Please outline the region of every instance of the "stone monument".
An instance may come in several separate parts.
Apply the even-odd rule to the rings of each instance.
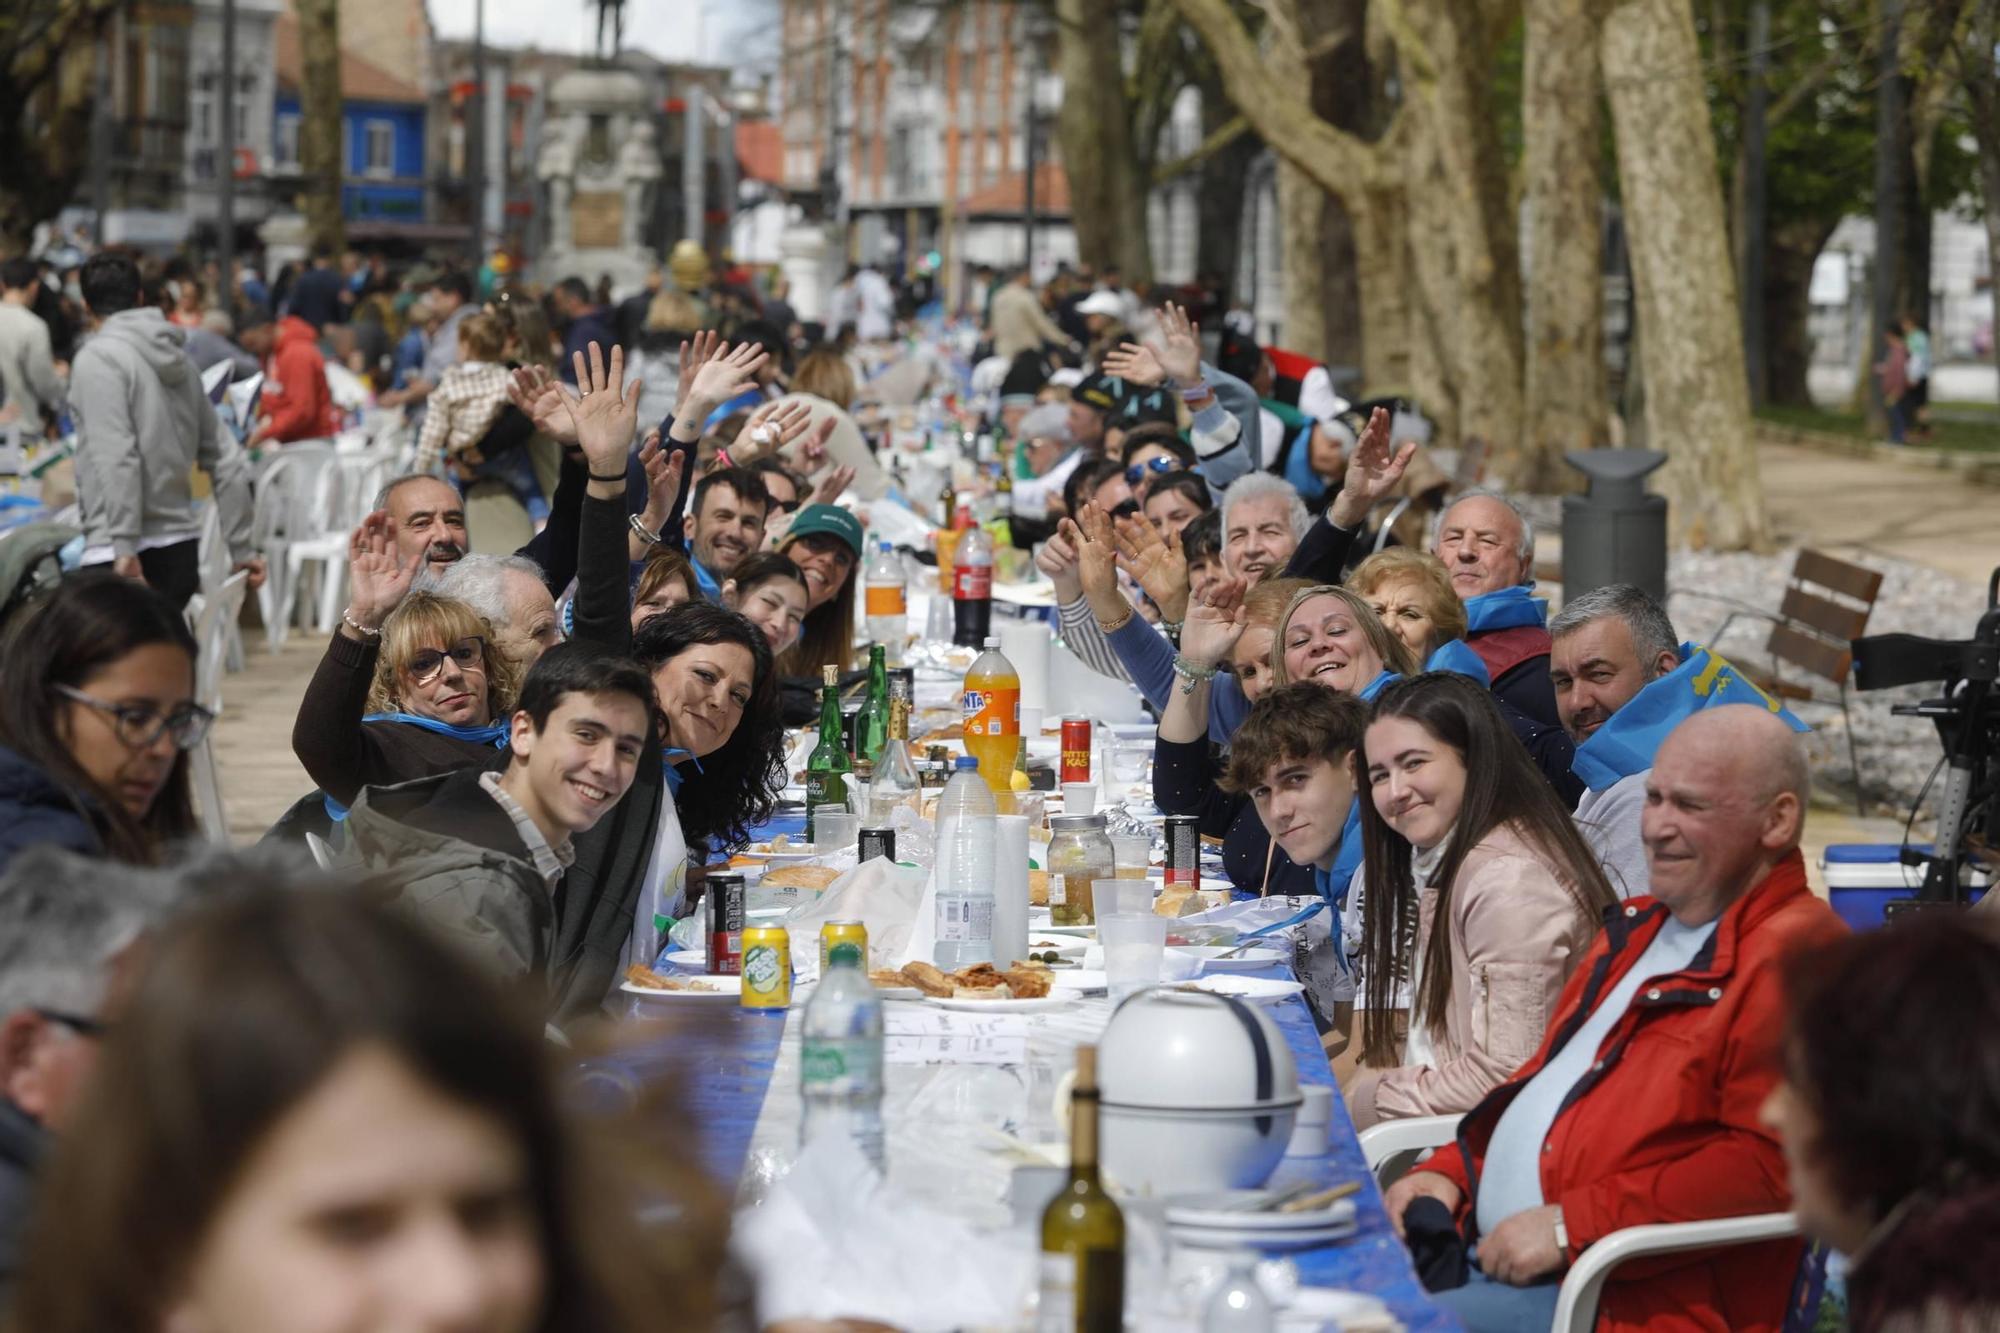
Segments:
[[[559,77],[549,90],[547,130],[536,163],[536,175],[546,188],[548,240],[536,263],[536,279],[547,286],[573,274],[594,285],[600,274],[610,274],[615,295],[623,297],[642,288],[649,272],[658,264],[656,252],[645,244],[655,185],[664,173],[645,85],[636,74],[616,67],[577,68]]]

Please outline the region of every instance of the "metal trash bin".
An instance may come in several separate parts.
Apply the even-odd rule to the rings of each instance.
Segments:
[[[1665,452],[1641,449],[1604,449],[1569,452],[1565,459],[1590,481],[1586,494],[1563,497],[1562,506],[1562,581],[1565,600],[1611,583],[1631,583],[1665,604],[1667,560],[1667,500],[1645,491],[1644,478],[1667,461]]]

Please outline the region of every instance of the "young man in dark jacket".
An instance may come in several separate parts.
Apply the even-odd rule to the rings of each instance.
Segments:
[[[593,829],[626,795],[645,755],[655,751],[653,684],[637,665],[600,647],[575,642],[550,649],[529,673],[515,713],[505,767],[483,771],[467,769],[386,788],[365,788],[349,816],[350,854],[364,870],[394,878],[399,904],[506,976],[540,975],[548,970],[564,905],[566,875],[575,858],[572,839]]]

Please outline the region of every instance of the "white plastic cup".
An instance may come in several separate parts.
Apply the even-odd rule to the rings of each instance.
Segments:
[[[1045,710],[1041,707],[1033,707],[1023,704],[1020,709],[1020,735],[1029,739],[1031,743],[1041,737],[1044,724]]]
[[[1093,912],[1098,921],[1113,916],[1126,916],[1152,913],[1154,898],[1154,886],[1151,881],[1140,879],[1098,879],[1093,881]]]
[[[1167,919],[1148,913],[1134,915],[1100,916],[1097,923],[1098,939],[1103,951],[1109,997],[1114,1004],[1144,988],[1159,984],[1168,926]]]
[[[850,849],[857,844],[861,821],[860,814],[835,806],[822,806],[813,811],[815,840],[813,846],[816,854],[824,855]]]
[[[1114,848],[1115,864],[1121,870],[1131,868],[1150,870],[1152,841],[1151,835],[1135,834],[1113,834],[1109,836]]]
[[[1061,783],[1065,815],[1089,815],[1095,813],[1096,797],[1096,786],[1092,783]]]
[[[1302,1085],[1300,1089],[1303,1100],[1297,1112],[1294,1129],[1286,1149],[1285,1156],[1321,1156],[1328,1153],[1334,1089],[1324,1085]]]

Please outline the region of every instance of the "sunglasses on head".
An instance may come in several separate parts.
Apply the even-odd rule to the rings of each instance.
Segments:
[[[454,662],[461,671],[483,670],[484,639],[475,635],[459,641],[446,650],[424,649],[414,654],[406,668],[416,685],[427,685],[439,675],[447,658]]]
[[[1139,485],[1149,472],[1156,476],[1175,470],[1180,466],[1178,459],[1168,455],[1163,455],[1151,459],[1143,464],[1136,464],[1126,469],[1125,478],[1128,485],[1135,486]]]

